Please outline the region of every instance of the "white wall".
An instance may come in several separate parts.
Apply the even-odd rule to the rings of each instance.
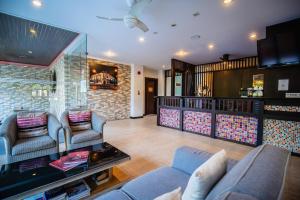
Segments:
[[[166,80],[166,96],[171,96],[171,77],[167,77]]]
[[[158,73],[158,96],[164,96],[165,90],[165,75],[164,70],[159,70]]]
[[[139,117],[143,116],[144,112],[143,108],[144,102],[143,104],[144,96],[144,75],[143,66],[140,66],[132,64],[131,67],[131,102],[130,117]],[[140,72],[140,75],[137,73]]]
[[[164,93],[164,71],[162,70],[157,70],[148,68],[143,66],[139,66],[132,64],[131,67],[131,117],[140,117],[144,115],[145,111],[145,78],[154,78],[158,79],[158,95],[163,97]],[[138,73],[139,70],[141,73],[139,76]]]

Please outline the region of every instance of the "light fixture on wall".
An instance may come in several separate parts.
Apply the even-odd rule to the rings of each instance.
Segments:
[[[32,0],[32,3],[34,7],[40,8],[43,4],[41,0]]]

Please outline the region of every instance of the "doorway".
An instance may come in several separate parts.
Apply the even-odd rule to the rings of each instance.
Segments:
[[[156,98],[153,98],[158,95],[158,79],[152,78],[145,78],[145,115],[152,114],[157,114],[157,109]]]

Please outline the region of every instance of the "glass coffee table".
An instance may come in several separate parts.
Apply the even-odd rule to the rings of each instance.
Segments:
[[[0,173],[0,199],[23,199],[32,195],[50,190],[78,180],[87,178],[102,171],[110,169],[112,172],[112,176],[108,182],[92,188],[91,195],[94,196],[107,191],[120,187],[124,184],[129,181],[129,177],[118,168],[114,167],[117,165],[126,161],[130,160],[130,156],[108,143],[104,142],[104,143],[66,152],[46,156],[1,166]],[[66,155],[70,152],[81,151],[86,151],[86,150],[90,151],[88,160],[89,161],[65,172],[50,166],[49,163],[60,158],[62,156]]]

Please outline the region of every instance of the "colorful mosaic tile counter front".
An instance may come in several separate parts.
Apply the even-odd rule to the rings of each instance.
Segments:
[[[300,122],[287,121],[270,119],[265,119],[264,122],[264,130],[263,143],[271,144],[277,146],[284,148],[292,152],[300,153],[300,140],[299,142],[300,136]]]
[[[257,137],[258,119],[253,117],[247,117],[243,116],[231,115],[217,114],[216,119],[216,137],[234,141],[244,143],[255,145],[256,145],[257,141]]]
[[[183,130],[201,134],[210,136],[211,134],[211,113],[203,112],[188,111],[184,111],[183,116]]]
[[[202,98],[192,97],[159,97],[158,115],[158,125],[174,128],[181,130],[211,137],[240,143],[255,146],[266,143],[281,147],[300,155],[300,102],[295,100],[251,99]]]
[[[264,110],[269,111],[274,111],[289,112],[300,112],[300,107],[298,106],[288,106],[272,105],[265,105],[264,108]]]
[[[160,112],[160,125],[166,126],[172,128],[180,128],[180,111],[175,109],[167,109],[161,108],[159,112]]]

